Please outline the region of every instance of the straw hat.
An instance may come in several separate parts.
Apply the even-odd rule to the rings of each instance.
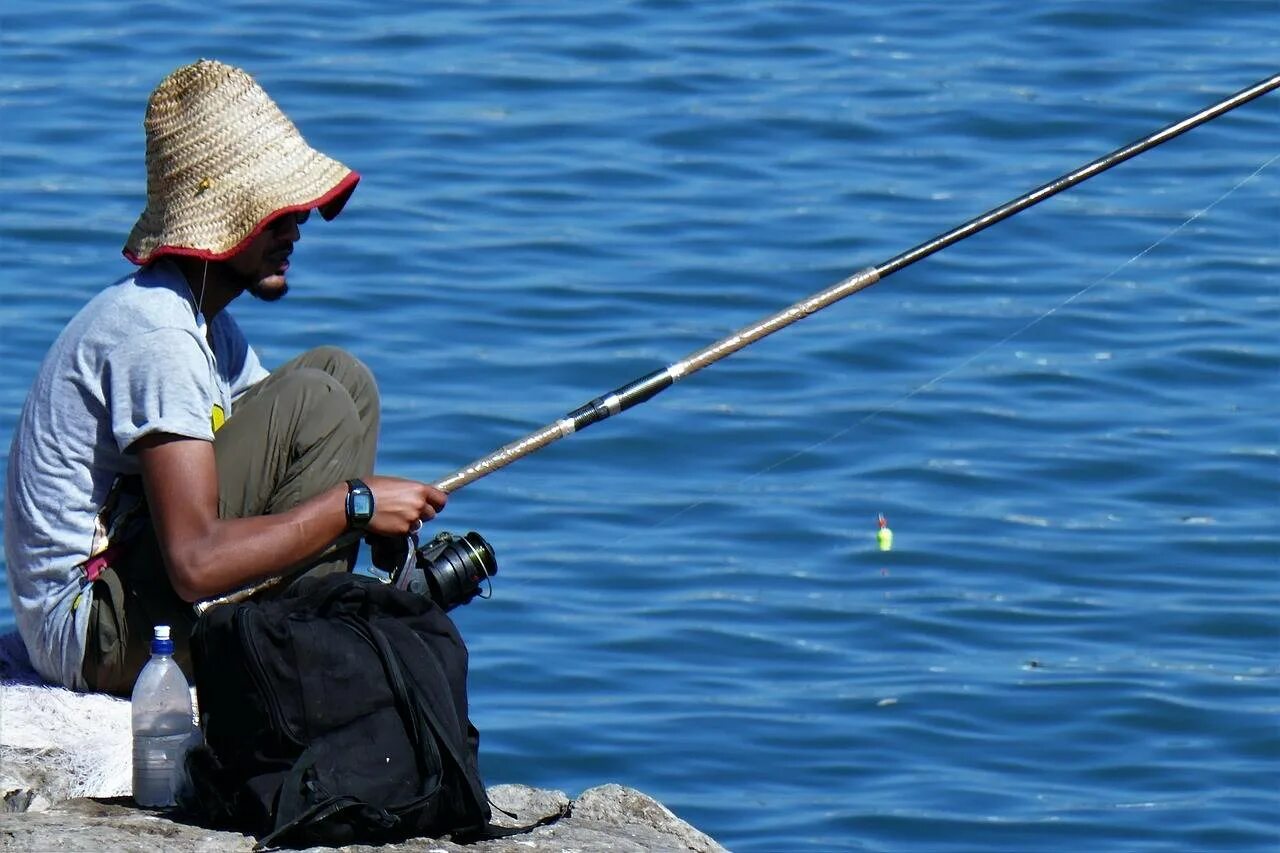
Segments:
[[[358,173],[311,148],[267,93],[245,71],[209,59],[174,70],[151,94],[144,122],[146,134],[147,206],[127,239],[123,252],[127,259],[142,266],[162,255],[183,255],[210,260],[223,260],[237,253],[280,213],[318,208],[326,220],[337,216],[359,179]]]

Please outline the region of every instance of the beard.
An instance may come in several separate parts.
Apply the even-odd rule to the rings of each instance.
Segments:
[[[276,286],[263,285],[265,280],[257,280],[247,284],[245,290],[258,299],[265,302],[274,302],[283,298],[289,290],[288,282],[280,277],[280,284]]]

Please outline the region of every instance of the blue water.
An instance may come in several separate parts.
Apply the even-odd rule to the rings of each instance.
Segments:
[[[485,533],[500,555],[495,598],[456,613],[472,652],[472,698],[486,780],[579,790],[611,780],[643,789],[736,851],[1276,850],[1280,828],[1280,162],[1280,94],[1270,95],[931,258],[692,377],[649,403],[455,493],[440,524]],[[125,267],[118,250],[144,200],[142,112],[149,89],[172,67],[205,55],[248,67],[318,146],[365,176],[342,218],[307,225],[283,304],[237,304],[233,311],[269,365],[322,342],[347,347],[373,366],[385,397],[380,470],[434,480],[605,392],[1280,69],[1280,15],[1274,2],[713,2],[328,3],[12,3],[0,17],[0,324],[0,444],[5,445],[40,358],[68,316]],[[897,536],[893,552],[875,550],[875,517],[885,512]]]

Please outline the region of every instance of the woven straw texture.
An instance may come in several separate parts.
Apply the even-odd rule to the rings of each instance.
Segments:
[[[353,170],[309,147],[294,125],[252,77],[240,69],[209,59],[174,70],[152,93],[144,121],[147,143],[147,206],[125,242],[124,255],[140,265],[164,254],[178,254],[219,261],[235,254],[280,213],[319,207],[327,220],[336,216],[360,177]]]

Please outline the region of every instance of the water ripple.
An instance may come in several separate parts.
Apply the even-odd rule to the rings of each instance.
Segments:
[[[649,791],[735,850],[1272,850],[1279,835],[1278,520],[1276,167],[1240,183],[1277,153],[1274,94],[977,236],[692,378],[652,402],[455,494],[442,523],[485,532],[500,556],[496,598],[456,612],[472,651],[472,696],[486,778],[574,790],[614,779]],[[287,306],[238,305],[237,317],[270,365],[321,342],[350,348],[376,371],[385,403],[379,467],[424,480],[441,476],[584,402],[1273,72],[1280,30],[1270,5],[1248,2],[1133,4],[726,2],[356,4],[326,0],[284,10],[236,0],[217,9],[148,2],[122,18],[116,4],[71,0],[58,10],[15,5],[0,32],[0,188],[5,191],[0,440],[7,440],[41,355],[69,315],[125,267],[115,259],[145,195],[141,118],[147,91],[171,67],[205,54],[255,72],[313,143],[363,172],[361,188],[340,220],[307,226]],[[892,553],[874,548],[878,512],[897,532]]]

